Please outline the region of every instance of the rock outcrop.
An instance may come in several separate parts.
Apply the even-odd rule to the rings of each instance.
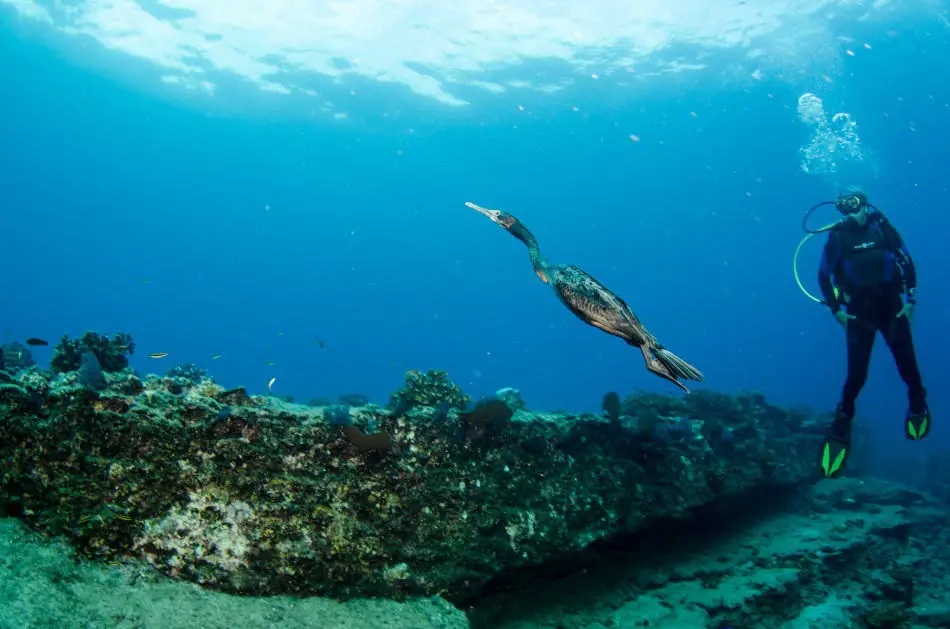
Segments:
[[[431,381],[455,395],[451,404],[428,406],[403,402],[391,409],[376,406],[315,408],[224,389],[209,379],[138,377],[128,370],[103,374],[107,386],[94,391],[80,383],[73,371],[53,377],[32,367],[15,375],[0,391],[0,511],[19,518],[36,531],[64,536],[83,556],[110,561],[144,560],[165,574],[218,590],[251,594],[299,594],[346,598],[372,596],[395,598],[440,595],[457,602],[473,599],[488,580],[509,569],[541,564],[614,535],[633,532],[665,518],[687,517],[692,509],[758,489],[796,485],[812,475],[821,427],[809,426],[804,415],[775,408],[758,395],[731,397],[698,391],[684,398],[644,395],[626,399],[619,418],[509,410],[502,401],[462,411],[457,390],[438,377],[414,378],[416,386]]]

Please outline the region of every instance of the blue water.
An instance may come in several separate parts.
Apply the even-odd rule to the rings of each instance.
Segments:
[[[465,108],[445,105],[390,84],[364,81],[350,100],[345,121],[311,114],[296,101],[235,82],[210,97],[159,84],[146,63],[127,59],[88,40],[78,45],[0,4],[0,59],[4,59],[0,111],[0,191],[3,340],[80,334],[86,330],[130,332],[139,346],[131,364],[142,372],[163,372],[178,363],[197,363],[223,384],[262,393],[275,377],[273,394],[309,398],[359,392],[383,403],[409,369],[444,369],[473,396],[514,385],[532,408],[596,410],[605,391],[676,391],[645,371],[639,352],[575,319],[532,273],[523,245],[462,204],[467,200],[514,213],[533,230],[551,261],[578,264],[621,295],[662,343],[707,373],[704,387],[729,393],[757,389],[779,404],[833,409],[844,378],[844,337],[827,310],[805,299],[792,280],[791,260],[804,210],[850,183],[862,184],[902,233],[918,265],[920,302],[914,325],[918,354],[941,441],[950,385],[945,356],[950,308],[946,165],[950,151],[950,87],[945,80],[950,34],[937,16],[911,14],[891,24],[851,25],[848,34],[872,46],[867,54],[844,55],[857,44],[832,40],[842,60],[830,83],[814,75],[729,82],[721,66],[654,79],[625,88],[596,80],[556,93],[481,95]],[[814,91],[830,110],[852,114],[869,157],[843,177],[814,176],[801,171],[799,149],[811,134],[795,112],[802,92]],[[858,410],[884,440],[899,439],[907,395],[881,339]],[[820,244],[811,241],[803,253],[803,278],[813,293]],[[45,363],[52,350],[40,347],[33,356]],[[168,352],[160,362],[147,357],[150,352]]]

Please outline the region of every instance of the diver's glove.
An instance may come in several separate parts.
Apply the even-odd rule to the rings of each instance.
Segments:
[[[835,318],[842,327],[847,328],[848,321],[856,318],[855,316],[848,313],[843,309],[840,309],[834,313]]]
[[[905,303],[899,312],[897,318],[904,316],[910,321],[913,316],[916,304],[916,298],[917,290],[915,286],[907,290]]]

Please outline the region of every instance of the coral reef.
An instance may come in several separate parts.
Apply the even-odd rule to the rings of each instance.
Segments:
[[[803,419],[768,404],[760,395],[735,398],[691,395],[683,399],[641,396],[627,403],[620,423],[595,415],[569,415],[511,410],[500,400],[488,400],[463,413],[468,397],[441,372],[407,373],[407,387],[397,395],[413,403],[409,412],[368,405],[341,411],[290,404],[271,396],[251,397],[242,389],[226,390],[212,382],[150,376],[143,381],[129,371],[103,374],[107,385],[99,392],[81,386],[72,372],[49,380],[34,369],[19,373],[12,384],[37,403],[0,405],[0,509],[19,517],[37,531],[65,536],[83,556],[111,561],[142,560],[168,575],[220,590],[250,594],[302,594],[340,597],[381,596],[399,598],[440,594],[454,601],[474,600],[485,585],[503,571],[543,564],[616,535],[633,532],[756,488],[772,489],[797,485],[811,475],[819,436],[801,428]]]
[[[431,370],[422,373],[412,370],[405,373],[405,382],[403,388],[391,395],[389,406],[398,412],[403,413],[417,406],[435,407],[442,404],[454,409],[463,409],[472,401],[458,386],[449,380],[447,373],[443,371]]]
[[[87,351],[93,354],[104,372],[119,372],[128,367],[128,356],[134,353],[135,345],[130,335],[123,333],[117,333],[111,338],[88,330],[80,339],[71,339],[65,334],[55,348],[50,365],[52,370],[59,373],[79,370],[82,364],[82,354]]]

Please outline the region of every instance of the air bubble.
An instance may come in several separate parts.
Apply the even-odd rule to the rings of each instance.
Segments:
[[[805,173],[820,174],[835,174],[844,164],[864,161],[864,154],[856,124],[849,113],[837,113],[829,118],[824,108],[823,102],[816,94],[806,93],[798,99],[798,112],[800,121],[813,128],[813,134],[809,142],[800,148],[802,156],[801,168]]]

